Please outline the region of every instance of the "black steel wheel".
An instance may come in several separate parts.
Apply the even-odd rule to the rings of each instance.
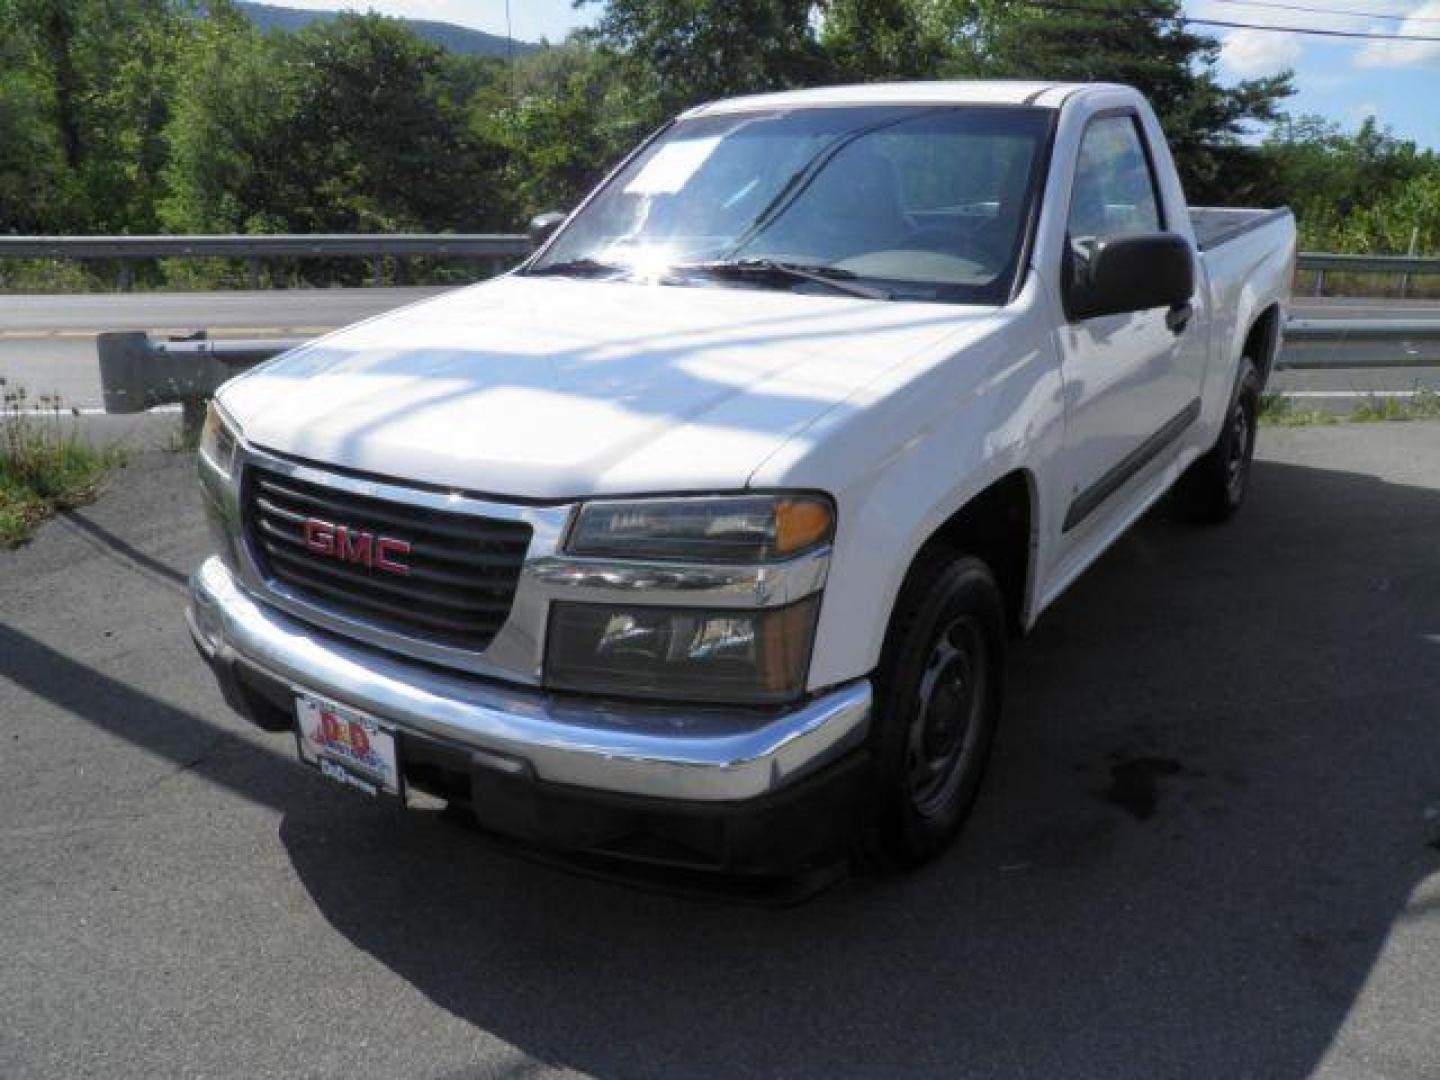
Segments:
[[[958,835],[978,793],[997,724],[1002,698],[1005,617],[1000,590],[991,569],[979,559],[937,549],[924,552],[910,573],[893,616],[881,664],[875,676],[877,709],[870,737],[875,769],[863,835],[863,862],[886,871],[913,868],[933,858]]]
[[[1173,495],[1176,507],[1183,517],[1201,523],[1219,523],[1231,519],[1243,504],[1247,492],[1256,439],[1260,393],[1258,374],[1250,360],[1245,359],[1225,420],[1216,442],[1210,451],[1193,463],[1176,484]]]

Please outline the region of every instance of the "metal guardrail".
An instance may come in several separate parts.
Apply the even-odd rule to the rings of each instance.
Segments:
[[[1369,255],[1303,252],[1297,256],[1297,268],[1303,270],[1324,271],[1328,270],[1363,273],[1440,274],[1440,258],[1418,256]]]
[[[1411,275],[1440,274],[1440,258],[1420,256],[1366,255],[1311,252],[1302,252],[1297,257],[1297,270],[1314,272],[1313,296],[1320,297],[1325,294],[1326,272],[1401,274],[1400,296],[1407,296]]]
[[[271,259],[369,258],[376,284],[382,284],[384,257],[424,256],[451,259],[486,259],[497,272],[509,260],[527,255],[532,248],[527,236],[514,234],[392,234],[155,235],[145,236],[0,236],[0,259],[29,258],[120,262],[120,289],[127,292],[133,282],[132,262],[168,257],[245,258],[251,285],[258,288],[261,263]]]
[[[1440,336],[1440,319],[1377,319],[1373,318],[1338,319],[1291,318],[1285,325],[1285,337],[1286,341],[1318,341],[1335,342],[1355,340],[1405,341],[1411,339],[1425,339]]]
[[[1418,366],[1440,366],[1440,319],[1319,319],[1291,318],[1284,328],[1284,343],[1275,365],[1277,369],[1367,369]]]

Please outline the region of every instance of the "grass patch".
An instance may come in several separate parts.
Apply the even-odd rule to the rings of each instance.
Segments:
[[[31,399],[23,388],[11,387],[0,377],[0,487],[0,549],[13,548],[26,541],[40,522],[58,511],[84,505],[94,499],[108,470],[125,462],[124,452],[117,448],[97,448],[81,440],[76,415],[53,396],[44,395]]]
[[[1343,418],[1338,415],[1314,409],[1297,408],[1295,401],[1278,392],[1272,392],[1262,395],[1258,417],[1261,426],[1291,427],[1336,424]]]
[[[1404,398],[1370,396],[1363,401],[1349,417],[1352,421],[1361,422],[1404,421],[1427,419],[1440,419],[1440,393],[1429,390],[1419,390],[1412,397]]]
[[[1345,422],[1358,423],[1395,422],[1440,419],[1440,392],[1423,389],[1406,398],[1381,396],[1374,394],[1366,396],[1348,413],[1337,413],[1298,407],[1294,400],[1276,392],[1264,394],[1260,404],[1259,421],[1262,426],[1287,427],[1330,425]]]

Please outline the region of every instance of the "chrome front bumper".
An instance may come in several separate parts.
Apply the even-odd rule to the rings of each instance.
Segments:
[[[701,802],[739,801],[772,794],[862,745],[868,729],[872,695],[868,681],[851,682],[780,714],[696,706],[625,705],[550,695],[533,688],[506,685],[440,669],[370,648],[315,628],[249,596],[220,558],[210,558],[192,575],[188,622],[199,648],[216,668],[241,661],[294,688],[352,706],[402,730],[462,745],[476,751],[475,761],[543,781],[592,790]]]

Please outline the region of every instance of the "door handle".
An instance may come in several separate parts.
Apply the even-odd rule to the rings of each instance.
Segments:
[[[1194,313],[1194,309],[1191,303],[1187,302],[1172,307],[1167,311],[1165,319],[1167,327],[1171,332],[1177,335],[1183,333]]]

